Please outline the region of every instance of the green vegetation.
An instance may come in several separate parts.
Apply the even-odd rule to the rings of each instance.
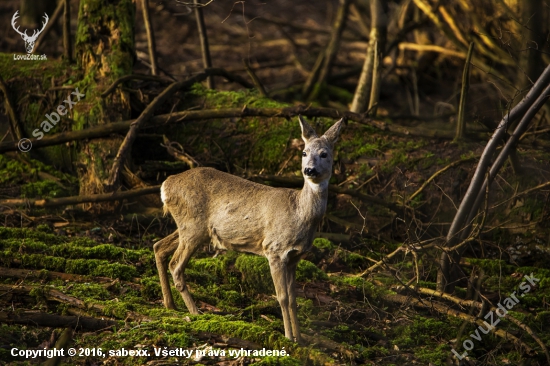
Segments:
[[[64,196],[76,193],[77,189],[77,179],[37,160],[31,159],[27,162],[20,160],[10,159],[4,155],[0,155],[0,187],[6,186],[9,187],[16,185],[20,185],[21,196],[28,198],[38,198],[57,197]]]
[[[49,287],[101,307],[90,311],[91,315],[113,317],[122,321],[132,314],[141,314],[151,319],[140,325],[126,326],[121,322],[117,330],[75,337],[75,345],[84,347],[99,346],[104,350],[125,348],[132,349],[138,344],[169,349],[180,348],[192,349],[204,332],[239,338],[269,349],[285,349],[292,356],[259,358],[258,363],[267,365],[328,364],[339,364],[352,355],[356,362],[367,362],[393,355],[398,350],[412,353],[419,362],[443,365],[450,353],[449,339],[455,336],[462,323],[458,318],[417,315],[382,330],[358,325],[354,322],[335,322],[333,326],[317,326],[331,317],[335,307],[316,304],[318,293],[311,298],[298,298],[299,318],[305,335],[313,329],[321,336],[339,345],[339,350],[328,354],[315,348],[297,346],[284,337],[279,305],[275,299],[267,260],[263,257],[233,252],[210,257],[205,252],[190,261],[185,275],[195,301],[206,303],[228,313],[224,315],[211,314],[209,310],[202,315],[195,316],[163,308],[160,303],[161,294],[152,251],[148,249],[130,249],[110,244],[99,244],[87,238],[63,237],[49,233],[49,227],[43,225],[39,230],[0,228],[0,245],[2,265],[44,269],[91,276],[101,276],[116,279],[113,283],[49,281],[47,288],[42,284],[30,293],[39,308],[51,307],[43,293]],[[373,305],[379,307],[391,292],[369,280],[353,276],[329,276],[315,265],[330,257],[351,269],[358,260],[363,265],[364,257],[337,246],[325,239],[315,239],[312,261],[303,260],[298,264],[297,279],[300,287],[307,289],[322,286],[330,287],[329,295],[345,308],[353,303],[353,311],[370,312]],[[510,313],[534,329],[538,329],[549,320],[548,312],[538,312],[536,316],[519,312],[523,306],[538,307],[549,294],[549,270],[530,267],[514,268],[504,262],[484,260],[471,260],[483,268],[488,276],[485,287],[516,290],[520,278],[498,276],[518,272],[540,276],[541,280],[536,289],[523,298],[520,306]],[[471,357],[482,357],[489,347],[495,347],[499,340],[492,337],[482,346],[476,347]],[[134,365],[141,364],[151,358],[132,358],[118,359],[125,364]],[[177,291],[172,289],[176,305],[181,309],[186,309]],[[374,333],[377,338],[391,339],[391,343],[375,344],[370,339]],[[61,314],[69,311],[71,305],[61,304],[56,308]],[[4,342],[23,348],[21,341],[12,339]],[[22,339],[29,339],[28,330],[19,328]],[[31,340],[26,342],[26,347],[36,347],[40,342]],[[389,285],[395,282],[390,278],[380,277],[378,279]],[[502,329],[512,330],[514,326],[502,322]],[[434,283],[422,282],[421,286],[433,288]],[[470,331],[469,324],[462,338],[466,339]],[[517,359],[511,350],[508,354],[509,359]],[[549,336],[544,332],[540,337],[547,341]],[[375,315],[362,316],[360,322]],[[135,281],[132,285],[118,280]],[[464,294],[464,290],[459,287],[458,292]]]

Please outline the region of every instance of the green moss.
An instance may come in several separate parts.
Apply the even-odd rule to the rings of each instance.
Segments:
[[[25,238],[13,238],[11,239],[0,239],[0,248],[5,249],[9,249],[15,252],[24,253],[41,252],[45,252],[49,250],[50,246],[39,240],[32,238],[29,239]]]
[[[254,363],[255,365],[260,366],[301,366],[302,364],[300,361],[294,358],[286,357],[276,357],[271,356],[263,358],[259,361]]]
[[[435,342],[436,343],[441,340],[449,340],[457,330],[452,327],[447,323],[437,319],[422,317],[424,316],[415,316],[411,325],[399,327],[396,332],[399,336],[392,342],[400,348],[418,349],[417,346],[422,346],[429,345]]]
[[[301,282],[309,282],[316,281],[327,280],[328,278],[327,274],[321,270],[314,264],[306,260],[301,260],[298,264],[296,272],[296,281]]]
[[[111,294],[104,287],[99,284],[95,283],[72,283],[69,289],[63,289],[66,293],[73,296],[86,301],[91,300],[106,300],[110,298]]]
[[[487,275],[494,275],[509,274],[514,271],[514,267],[507,264],[504,260],[486,259],[476,259],[472,258],[468,260],[474,265],[476,265],[483,269]]]
[[[352,270],[364,269],[370,264],[367,258],[359,254],[350,251],[340,250],[338,254],[340,259]]]
[[[389,353],[388,349],[385,348],[380,346],[374,346],[365,348],[359,347],[358,350],[363,358],[366,359],[372,359],[374,358],[387,356]]]
[[[19,257],[21,261],[23,267],[30,268],[40,268],[46,269],[52,271],[64,271],[66,267],[66,260],[63,258],[49,256],[39,255],[16,255],[12,256],[15,258]],[[75,273],[73,272],[67,272],[70,273]]]
[[[278,118],[266,118],[250,117],[231,121],[223,120],[214,120],[207,122],[207,126],[187,125],[179,132],[176,138],[182,140],[197,134],[204,134],[205,129],[210,133],[203,139],[193,139],[186,142],[193,151],[214,151],[210,154],[221,154],[229,161],[240,167],[250,167],[258,170],[262,169],[271,170],[280,169],[283,161],[288,161],[286,168],[290,172],[299,164],[299,160],[292,159],[293,155],[299,158],[295,149],[289,149],[288,146],[292,138],[299,138],[301,134],[299,125],[295,119],[289,120]],[[185,103],[181,108],[188,108],[201,104],[206,109],[233,108],[281,108],[289,105],[269,99],[259,97],[255,91],[235,91],[227,92],[210,90],[196,83],[186,95]],[[331,120],[327,119],[321,119],[318,127],[319,131],[330,124]],[[218,137],[228,135],[232,135],[231,139]],[[242,158],[237,162],[232,159],[237,156]]]
[[[247,289],[257,293],[265,293],[270,294],[274,293],[274,286],[271,278],[268,260],[266,258],[254,255],[243,254],[238,257],[235,263],[235,268],[241,272],[243,283]]]
[[[364,133],[356,132],[350,137],[339,142],[336,148],[340,154],[344,155],[349,159],[354,160],[360,157],[367,156],[367,157],[379,155],[388,144],[387,139],[381,138],[377,131],[366,128]],[[373,132],[372,134],[367,132]]]
[[[140,291],[142,296],[145,300],[152,301],[157,300],[162,298],[162,292],[160,284],[158,277],[146,277],[141,279],[140,283],[141,285],[141,289]]]
[[[77,179],[37,160],[32,159],[26,164],[18,160],[8,158],[8,156],[0,155],[0,185],[22,185],[22,194],[26,197],[49,196],[53,197],[60,196],[70,193],[76,193],[75,189],[79,186]],[[48,173],[59,180],[59,184],[50,180],[39,180],[39,172]],[[62,188],[61,185],[70,188],[66,189]]]
[[[324,238],[316,238],[313,243],[312,249],[308,255],[308,259],[309,259],[314,263],[318,263],[322,262],[326,258],[331,258],[334,254],[336,247],[333,243],[328,240]]]
[[[135,311],[134,305],[126,302],[117,301],[116,299],[114,300],[108,301],[104,303],[105,308],[103,309],[104,315],[111,316],[121,319],[125,319],[129,311]]]
[[[230,91],[218,91],[207,88],[197,82],[188,92],[188,97],[191,104],[193,99],[202,101],[206,109],[226,108],[246,106],[256,108],[278,108],[288,106],[288,104],[279,102],[268,98],[261,97],[256,90]]]
[[[40,224],[34,228],[38,231],[39,231],[51,234],[53,233],[53,231],[49,225],[45,224]]]
[[[67,72],[68,64],[65,62],[52,58],[42,61],[28,61],[14,62],[13,54],[0,53],[0,76],[6,81],[15,78],[27,79],[28,78],[40,78],[42,81],[42,86],[47,90],[51,85],[51,77],[60,78]],[[24,51],[23,44],[21,40],[21,51]]]
[[[269,332],[263,327],[247,322],[239,320],[232,320],[231,317],[224,317],[216,315],[206,315],[194,318],[192,322],[188,323],[191,329],[195,332],[203,331],[234,336],[240,338],[263,345],[272,349],[281,349],[284,347],[288,350],[293,348],[293,343],[286,339],[283,334],[276,332]]]
[[[313,242],[313,246],[322,251],[332,252],[335,248],[334,244],[327,239],[323,238],[315,238]]]
[[[130,280],[134,277],[138,276],[138,272],[134,266],[117,263],[105,263],[99,265],[92,271],[91,275],[96,276],[100,276],[109,277],[115,279],[117,278],[123,280]]]
[[[382,294],[387,293],[385,289],[374,285],[372,282],[368,281],[361,277],[349,276],[330,276],[330,281],[338,286],[336,291],[342,295],[349,294],[355,297],[359,296],[359,297],[368,299],[369,301],[379,298]]]
[[[446,344],[440,344],[435,347],[435,349],[432,347],[421,347],[417,348],[414,352],[415,356],[417,356],[419,360],[425,364],[440,366],[446,365],[446,360],[449,356],[450,352],[450,347]]]
[[[22,197],[29,198],[39,198],[56,197],[60,197],[67,196],[68,192],[64,189],[59,186],[56,182],[50,181],[40,181],[33,183],[28,183],[22,186],[21,191]]]
[[[109,244],[98,244],[94,242],[95,245],[87,247],[83,247],[78,243],[72,242],[72,243],[54,246],[51,248],[50,252],[55,255],[63,256],[69,258],[85,258],[108,259],[113,259],[138,262],[137,261],[145,262],[148,265],[154,265],[154,254],[149,250],[135,250],[123,248]]]
[[[200,273],[206,273],[214,276],[221,277],[225,275],[227,271],[226,267],[228,261],[226,256],[219,256],[215,258],[209,258],[191,259],[187,268],[196,271]]]

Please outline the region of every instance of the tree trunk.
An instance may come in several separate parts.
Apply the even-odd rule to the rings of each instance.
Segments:
[[[117,79],[131,73],[134,59],[134,33],[135,3],[131,0],[102,1],[98,0],[81,0],[80,6],[75,48],[76,59],[83,72],[84,79],[76,84],[82,94],[86,96],[75,105],[73,130],[78,130],[128,119],[130,115],[129,94],[119,89],[102,99],[101,94]],[[107,180],[111,166],[122,140],[119,136],[82,143],[77,148],[77,163],[80,185],[80,194],[85,195],[105,193]],[[114,204],[102,204],[101,210],[110,210],[114,209]]]
[[[356,113],[362,113],[366,112],[368,107],[377,103],[378,93],[377,89],[380,81],[376,80],[380,75],[375,68],[376,65],[380,65],[385,44],[387,29],[387,2],[379,0],[371,0],[371,29],[369,43],[366,53],[366,57],[350,110]],[[372,93],[373,83],[376,91]]]
[[[521,12],[521,21],[522,25],[519,42],[521,43],[519,57],[520,65],[518,78],[522,89],[527,91],[539,76],[543,69],[542,58],[542,49],[544,45],[543,12],[543,3],[539,0],[522,0],[520,4]]]
[[[39,1],[33,0],[22,0],[20,12],[21,16],[21,31],[25,28],[35,28],[39,27],[44,20],[43,16],[45,12],[50,18],[51,17],[56,7],[56,0],[43,0]],[[33,32],[29,32],[30,35]]]

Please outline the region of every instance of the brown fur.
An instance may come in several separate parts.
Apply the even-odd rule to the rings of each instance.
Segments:
[[[290,189],[268,187],[210,168],[198,168],[167,178],[161,188],[161,197],[164,203],[164,211],[170,211],[179,229],[154,245],[157,265],[166,308],[174,308],[165,266],[169,256],[174,253],[169,265],[175,283],[190,313],[198,314],[198,310],[187,289],[183,276],[186,264],[198,247],[212,243],[219,249],[228,249],[262,255],[268,259],[278,298],[282,311],[286,337],[297,342],[301,340],[297,318],[295,288],[295,270],[301,255],[311,248],[315,232],[325,212],[328,194],[328,182],[332,173],[333,149],[343,122],[337,122],[320,139],[308,124],[300,118],[302,134],[305,144],[302,168],[305,180],[303,189],[299,191]]]

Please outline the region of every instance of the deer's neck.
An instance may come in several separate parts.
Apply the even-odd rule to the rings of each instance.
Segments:
[[[298,209],[300,214],[306,221],[313,222],[318,222],[323,216],[326,210],[328,195],[328,181],[325,181],[318,184],[312,182],[305,178],[304,186],[302,190],[300,191]]]

